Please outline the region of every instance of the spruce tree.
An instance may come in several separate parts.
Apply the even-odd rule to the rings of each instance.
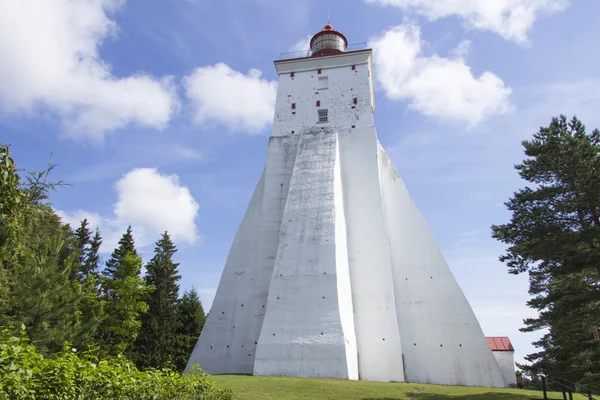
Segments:
[[[177,269],[180,263],[175,263],[172,258],[177,249],[166,231],[156,243],[155,254],[146,267],[145,284],[154,288],[152,294],[147,297],[148,311],[142,318],[142,327],[136,343],[136,351],[139,355],[136,360],[139,367],[149,367],[160,368],[172,361],[176,345],[175,333],[177,326],[177,304],[179,287],[177,282],[181,279]]]
[[[103,277],[102,286],[106,301],[106,317],[97,333],[101,354],[115,356],[119,354],[124,354],[128,357],[132,356],[133,346],[139,333],[141,325],[141,316],[149,310],[145,300],[151,288],[147,287],[140,275],[142,264],[141,258],[132,252],[125,254],[117,264],[114,279]]]
[[[89,248],[86,250],[84,267],[82,272],[86,275],[92,273],[97,273],[99,269],[100,261],[99,250],[102,244],[102,240],[99,229],[97,228],[94,236],[91,241]]]
[[[129,225],[126,232],[119,241],[117,249],[115,249],[111,255],[111,258],[106,262],[106,266],[104,270],[104,275],[112,279],[117,278],[119,267],[124,258],[128,254],[138,255],[136,250],[132,232],[132,227]]]
[[[73,235],[74,237],[72,248],[78,253],[77,262],[72,272],[72,278],[76,278],[82,281],[85,275],[84,270],[87,249],[91,241],[91,233],[88,227],[88,221],[84,218],[81,222],[79,227],[75,231]]]
[[[101,353],[105,355],[116,355],[121,353],[131,357],[134,344],[141,326],[141,316],[146,312],[148,307],[145,300],[150,289],[145,284],[140,274],[142,265],[142,261],[135,248],[131,225],[119,241],[119,246],[113,252],[110,259],[106,262],[106,266],[101,279],[101,289],[103,298],[105,302],[106,317],[97,333],[99,340]]]
[[[530,293],[534,296],[527,304],[539,312],[538,318],[525,319],[525,332],[548,328],[548,333],[534,345],[542,350],[525,358],[532,364],[522,367],[535,374],[541,372],[552,377],[561,377],[600,388],[600,243],[600,131],[586,132],[585,126],[575,117],[569,122],[563,115],[553,119],[548,127],[542,127],[532,140],[522,142],[528,158],[516,167],[521,177],[532,184],[516,192],[506,205],[512,216],[510,223],[491,227],[495,238],[509,245],[506,253],[499,259],[507,264],[511,274],[529,273]]]
[[[203,328],[206,318],[205,313],[196,289],[192,287],[193,288],[185,292],[178,302],[178,321],[176,333],[178,346],[177,345],[176,356],[173,362],[176,368],[181,371],[184,369]]]
[[[79,251],[79,255],[78,260],[83,270],[83,265],[85,264],[86,252],[88,246],[91,242],[91,233],[88,227],[88,221],[84,218],[81,222],[79,228],[75,231],[76,241],[76,247]]]

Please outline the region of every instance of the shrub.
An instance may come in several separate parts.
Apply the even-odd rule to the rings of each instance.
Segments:
[[[62,351],[52,358],[47,358],[42,355],[29,342],[23,330],[20,337],[11,335],[9,330],[3,330],[0,337],[0,399],[32,399],[81,400],[85,399],[104,400],[158,400],[162,399],[201,400],[229,400],[235,398],[230,391],[218,389],[208,375],[198,367],[185,375],[169,369],[140,371],[134,365],[123,357],[119,357],[98,361],[91,351],[81,353],[67,345]]]

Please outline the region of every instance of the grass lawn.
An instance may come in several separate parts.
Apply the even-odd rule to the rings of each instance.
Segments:
[[[220,387],[232,389],[239,400],[294,400],[307,399],[330,400],[396,400],[407,399],[430,400],[497,400],[512,399],[521,400],[542,399],[542,393],[520,389],[501,389],[466,387],[413,384],[409,383],[385,383],[320,379],[293,378],[283,377],[261,377],[238,375],[214,375],[213,377]],[[550,393],[549,399],[562,399],[562,395],[558,393]],[[583,400],[584,396],[574,395],[574,399]]]

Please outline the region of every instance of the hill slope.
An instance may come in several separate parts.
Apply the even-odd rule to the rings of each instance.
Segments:
[[[261,377],[237,375],[214,375],[213,377],[220,387],[232,389],[239,400],[304,400],[309,399],[332,400],[433,400],[519,400],[542,399],[542,393],[520,389],[502,389],[429,385],[406,383],[381,383],[373,382],[277,377]],[[549,399],[562,399],[562,395],[558,393],[550,393]],[[574,399],[583,400],[584,396],[574,395]]]

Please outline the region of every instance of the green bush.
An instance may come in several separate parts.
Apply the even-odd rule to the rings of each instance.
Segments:
[[[75,349],[67,346],[53,358],[47,358],[40,354],[35,347],[29,344],[24,332],[18,337],[10,334],[9,330],[3,330],[0,336],[0,399],[46,399],[143,400],[147,399],[210,400],[224,400],[235,399],[229,390],[218,390],[208,374],[198,368],[184,375],[168,369],[158,370],[139,371],[134,364],[122,357],[98,361],[91,352],[79,352]]]

